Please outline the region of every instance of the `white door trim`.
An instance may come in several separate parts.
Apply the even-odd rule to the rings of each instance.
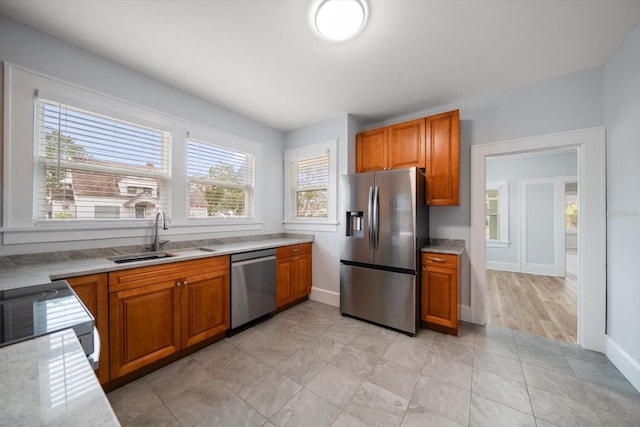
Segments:
[[[485,202],[484,198],[486,174],[485,168],[487,156],[538,151],[546,149],[573,147],[578,148],[579,199],[581,203],[579,214],[579,252],[581,259],[579,267],[578,314],[578,343],[585,348],[602,352],[606,350],[605,330],[606,316],[606,202],[605,135],[604,128],[599,127],[486,144],[471,145],[471,233],[470,240],[471,284],[470,292],[472,322],[480,324],[485,324],[485,296],[486,292],[485,273]]]
[[[564,177],[551,177],[549,178],[543,178],[523,179],[518,181],[519,189],[519,213],[520,217],[519,222],[520,234],[520,272],[524,273],[544,275],[560,277],[564,277],[565,273],[565,236],[564,213]],[[553,208],[554,264],[542,264],[530,263],[528,260],[528,237],[527,217],[528,213],[527,206],[527,197],[528,199],[527,186],[530,184],[553,184],[554,195]]]

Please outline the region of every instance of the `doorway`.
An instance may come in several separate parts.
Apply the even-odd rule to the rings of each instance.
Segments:
[[[571,182],[577,188],[578,156],[577,147],[486,157],[486,208],[486,273],[487,309],[486,318],[488,324],[570,343],[577,343],[577,271],[573,267],[577,252],[570,255],[566,251],[569,243],[576,249],[577,234],[567,238],[566,214],[567,182]],[[577,191],[571,201],[576,213],[570,217],[574,233],[577,233]],[[569,278],[568,269],[574,272]]]
[[[580,210],[578,251],[582,260],[578,267],[578,274],[580,282],[578,289],[578,320],[577,343],[587,349],[603,352],[606,346],[605,334],[606,284],[605,266],[606,260],[605,171],[605,141],[603,128],[588,129],[471,146],[471,218],[470,255],[471,279],[470,287],[471,299],[471,318],[474,323],[486,324],[486,268],[485,264],[486,242],[486,213],[485,194],[486,158],[491,156],[570,148],[578,149],[578,168],[577,181],[582,184],[578,189],[582,206]]]

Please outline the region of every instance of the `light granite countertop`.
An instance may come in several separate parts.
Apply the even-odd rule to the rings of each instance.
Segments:
[[[93,250],[0,257],[0,291],[8,289],[30,286],[70,277],[115,271],[145,266],[165,264],[173,262],[205,258],[210,257],[310,242],[314,239],[313,235],[260,235],[253,238],[248,237],[174,243],[173,249],[170,245],[164,250],[174,256],[156,259],[117,264],[107,258],[122,255],[144,252],[145,248],[138,246]]]
[[[465,240],[439,239],[430,239],[429,245],[422,247],[421,250],[422,252],[435,253],[439,253],[460,255],[464,252],[465,246]]]
[[[2,425],[12,426],[16,425],[35,426],[46,425],[65,426],[69,425],[88,426],[121,426],[118,421],[72,329],[65,330],[0,348],[0,385],[0,417]]]

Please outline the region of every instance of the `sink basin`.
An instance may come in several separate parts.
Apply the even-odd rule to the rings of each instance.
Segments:
[[[117,264],[149,260],[160,259],[169,257],[173,257],[176,255],[171,253],[165,252],[146,252],[142,253],[132,254],[112,257],[106,258],[111,261]]]

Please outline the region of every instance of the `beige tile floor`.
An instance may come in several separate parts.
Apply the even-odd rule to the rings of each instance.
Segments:
[[[337,308],[311,301],[306,301],[238,335],[225,339],[108,394],[109,400],[123,426],[485,426],[640,426],[640,395],[603,354],[586,351],[576,346],[496,327],[463,324],[460,336],[454,337],[424,330],[411,337],[340,315]]]

